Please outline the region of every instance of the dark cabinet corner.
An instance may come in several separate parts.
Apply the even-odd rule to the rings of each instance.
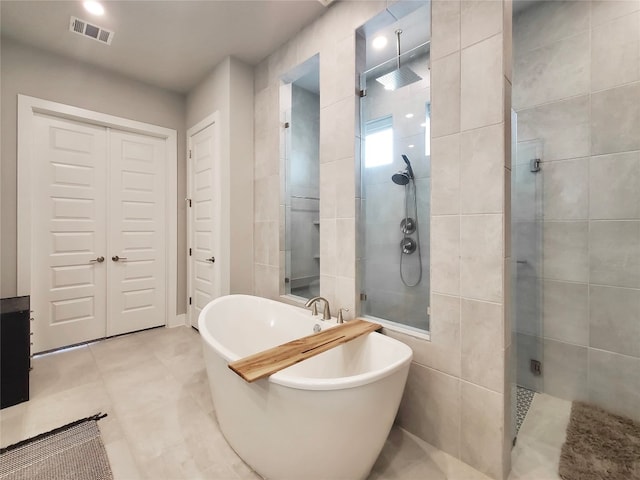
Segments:
[[[0,408],[12,406],[29,400],[30,341],[30,296],[24,296],[0,299]]]

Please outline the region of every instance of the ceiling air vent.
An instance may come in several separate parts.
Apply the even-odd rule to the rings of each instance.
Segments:
[[[114,32],[105,29],[73,16],[70,18],[70,31],[108,45],[111,44]]]

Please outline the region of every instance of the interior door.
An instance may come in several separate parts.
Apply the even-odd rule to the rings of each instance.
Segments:
[[[32,225],[32,306],[35,320],[34,329],[34,353],[104,337],[106,333],[106,229],[105,220],[106,200],[107,133],[106,128],[43,115],[34,115],[35,137],[31,146],[40,166],[32,174]]]
[[[110,148],[110,195],[107,222],[109,226],[108,286],[109,310],[108,335],[114,335],[166,324],[165,289],[166,264],[165,225],[166,199],[164,192],[165,176],[164,140],[157,138],[123,131],[111,130],[109,138]]]
[[[188,308],[190,324],[196,327],[200,313],[206,304],[221,295],[220,271],[215,262],[215,255],[219,252],[220,242],[218,226],[220,222],[220,198],[216,183],[219,178],[219,165],[217,125],[214,123],[189,137],[189,167],[190,175],[189,184],[190,198],[189,237],[190,245],[189,268],[189,304]]]

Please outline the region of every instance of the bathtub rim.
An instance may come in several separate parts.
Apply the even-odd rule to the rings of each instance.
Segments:
[[[288,368],[282,370],[264,379],[259,380],[255,383],[266,381],[286,387],[302,390],[336,390],[359,387],[386,377],[404,368],[408,368],[413,356],[413,351],[409,346],[395,339],[373,331],[365,336],[367,341],[391,343],[399,349],[399,359],[382,368],[351,376],[328,378],[300,377],[292,375],[287,372]],[[231,351],[215,339],[211,333],[206,327],[206,314],[219,303],[230,297],[256,299],[261,302],[269,304],[274,303],[300,311],[300,307],[295,306],[262,297],[240,294],[221,296],[208,303],[203,309],[198,320],[199,332],[204,341],[227,363],[235,361],[242,357]]]

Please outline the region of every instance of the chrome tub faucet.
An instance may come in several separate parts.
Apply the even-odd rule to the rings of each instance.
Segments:
[[[323,297],[318,296],[310,299],[306,302],[305,307],[310,308],[311,306],[313,315],[317,315],[317,305],[316,305],[318,301],[323,301],[324,303],[323,313],[322,320],[331,320],[331,315],[330,308],[328,300]]]

